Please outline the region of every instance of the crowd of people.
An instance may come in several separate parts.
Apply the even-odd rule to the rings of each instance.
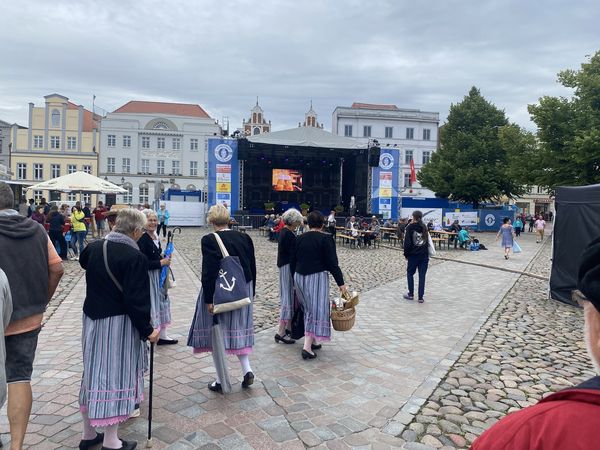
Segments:
[[[167,227],[169,218],[166,208],[137,210],[132,208],[120,210],[109,233],[85,246],[86,212],[75,204],[70,210],[70,222],[78,244],[79,264],[85,269],[86,287],[82,319],[83,372],[79,398],[83,427],[79,448],[87,449],[101,442],[104,449],[134,449],[137,443],[123,441],[118,435],[119,424],[139,414],[139,404],[143,400],[144,374],[147,370],[148,344],[167,345],[178,344],[167,333],[171,318],[169,294],[162,275],[172,261],[164,255],[158,231]],[[0,183],[0,299],[0,322],[4,323],[0,345],[0,359],[6,369],[0,373],[0,406],[7,396],[12,449],[22,448],[32,403],[31,378],[42,315],[62,276],[61,252],[65,246],[62,234],[66,218],[56,206],[34,205],[29,217],[12,209],[12,192],[6,184]],[[202,263],[201,278],[202,284],[186,343],[196,354],[211,352],[215,360],[216,378],[207,386],[210,391],[224,392],[215,345],[223,345],[225,354],[236,355],[240,363],[243,389],[247,389],[255,382],[250,357],[254,344],[253,303],[257,277],[254,245],[250,235],[232,229],[230,212],[222,205],[214,205],[209,209],[208,222],[214,231],[201,238]],[[315,210],[305,217],[294,208],[279,217],[266,218],[277,231],[280,311],[278,328],[274,338],[275,343],[296,344],[290,329],[293,316],[301,307],[304,340],[300,355],[303,360],[316,359],[323,343],[331,340],[329,273],[343,295],[347,290],[335,248],[335,211],[327,218]],[[403,254],[407,261],[407,300],[424,303],[426,275],[432,250],[430,232],[435,229],[424,222],[421,211],[414,211],[410,220],[383,222],[383,228],[402,230]],[[241,269],[241,282],[251,301],[243,306],[217,313],[219,291],[228,282],[220,266],[226,257],[233,257]],[[586,306],[586,323],[596,323],[594,330],[600,330],[600,301],[597,284],[598,242],[594,256],[581,279],[582,303]],[[382,226],[375,216],[369,222],[350,217],[347,224],[349,230],[381,232]],[[520,220],[512,224],[506,219],[499,233],[504,248],[510,248]],[[106,220],[106,209],[101,203],[89,213],[97,223]],[[39,276],[32,280],[28,275],[33,269]],[[216,324],[223,334],[213,335]],[[414,276],[418,272],[418,286],[415,290]]]

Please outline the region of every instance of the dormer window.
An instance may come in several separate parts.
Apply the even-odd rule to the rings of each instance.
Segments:
[[[153,129],[166,130],[170,129],[169,128],[169,127],[165,122],[159,121],[161,122],[156,122],[153,127]]]
[[[53,128],[57,128],[60,127],[60,113],[58,109],[54,109],[51,114],[51,125]]]

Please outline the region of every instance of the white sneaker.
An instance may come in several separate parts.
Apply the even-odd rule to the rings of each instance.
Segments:
[[[135,418],[140,417],[140,410],[141,409],[137,408],[130,414],[129,418]]]

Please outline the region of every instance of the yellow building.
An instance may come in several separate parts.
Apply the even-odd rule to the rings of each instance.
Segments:
[[[14,179],[33,184],[77,171],[84,171],[97,176],[98,153],[100,142],[99,121],[94,120],[93,114],[82,106],[70,102],[68,98],[58,94],[44,96],[46,105],[37,107],[29,102],[29,126],[25,129],[13,126],[11,130],[11,156],[10,163]],[[50,201],[79,200],[78,193],[66,193],[42,191],[29,191],[28,196],[36,199],[36,204],[43,197]],[[82,200],[95,203],[95,197],[85,193]]]

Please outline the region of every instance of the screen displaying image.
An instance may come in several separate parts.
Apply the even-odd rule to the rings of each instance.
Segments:
[[[272,182],[273,190],[283,192],[288,191],[292,192],[295,191],[302,192],[302,176],[301,172],[297,170],[285,169],[273,169],[272,174]]]

